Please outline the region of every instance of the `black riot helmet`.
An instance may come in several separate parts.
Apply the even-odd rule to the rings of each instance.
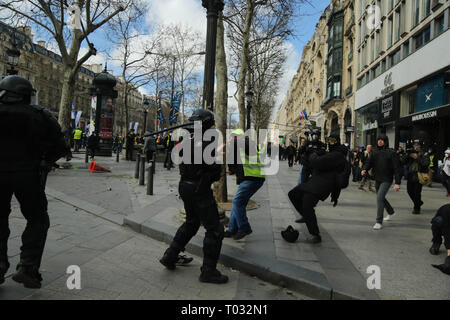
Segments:
[[[0,81],[0,103],[10,104],[19,103],[30,104],[31,100],[31,96],[34,96],[35,92],[33,88],[31,83],[26,79],[19,76],[14,75],[6,77]]]
[[[290,225],[286,228],[286,230],[281,231],[281,235],[285,241],[292,243],[293,243],[297,240],[299,236],[299,232],[296,230]]]
[[[189,118],[188,120],[192,122],[199,121],[203,122],[202,123],[202,130],[205,131],[209,129],[216,124],[214,118],[215,116],[213,112],[209,110],[205,109],[195,109],[193,113]]]

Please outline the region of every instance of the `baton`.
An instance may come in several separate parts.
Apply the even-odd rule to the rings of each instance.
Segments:
[[[184,127],[186,127],[190,126],[194,124],[194,122],[190,122],[185,124],[179,125],[165,129],[159,131],[153,132],[148,132],[144,134],[144,137],[147,137],[155,135],[176,129]]]

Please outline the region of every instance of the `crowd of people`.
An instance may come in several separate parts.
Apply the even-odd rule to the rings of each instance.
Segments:
[[[20,259],[12,279],[28,288],[40,288],[43,280],[39,271],[50,224],[45,191],[46,177],[52,166],[61,158],[71,154],[69,139],[83,140],[83,132],[69,130],[64,134],[55,118],[44,107],[31,105],[31,98],[35,91],[28,79],[17,76],[9,76],[0,81],[0,126],[6,131],[0,138],[0,144],[5,147],[7,155],[0,159],[0,187],[2,191],[0,199],[0,285],[5,281],[5,275],[10,266],[8,259],[9,219],[12,195],[16,197],[27,224],[22,236]],[[407,180],[407,192],[413,203],[413,214],[419,214],[423,202],[421,196],[422,186],[428,184],[439,169],[432,152],[424,153],[419,141],[405,151],[390,149],[387,137],[380,136],[375,147],[366,149],[357,163],[348,146],[341,144],[338,136],[329,136],[325,142],[321,142],[316,131],[307,139],[302,139],[298,150],[291,144],[282,155],[287,157],[291,167],[297,161],[302,165],[298,183],[288,194],[289,199],[302,218],[296,221],[306,225],[311,237],[307,239],[308,243],[316,244],[322,241],[315,211],[316,204],[330,197],[334,207],[338,205],[341,190],[348,188],[352,167],[360,167],[361,182],[367,175],[374,180],[377,194],[377,212],[375,230],[381,230],[383,222],[391,219],[396,212],[385,197],[394,182],[394,189],[399,191],[403,175]],[[233,199],[233,205],[227,232],[220,221],[217,204],[211,186],[222,177],[222,165],[212,162],[194,163],[194,152],[190,161],[180,163],[180,175],[179,192],[186,211],[186,220],[177,231],[172,242],[159,261],[167,268],[173,270],[177,265],[190,263],[192,259],[180,254],[202,225],[206,230],[203,246],[203,261],[199,281],[219,284],[228,282],[228,277],[216,270],[224,237],[232,237],[237,241],[251,234],[252,229],[246,215],[246,206],[249,200],[265,184],[265,172],[260,157],[261,147],[245,135],[242,130],[235,130],[226,150],[235,150],[235,156],[240,162],[234,161],[229,167],[229,174],[236,174],[238,190]],[[436,255],[444,241],[448,256],[443,264],[434,266],[450,276],[450,203],[438,209],[431,222],[432,238],[431,254]],[[145,143],[148,152],[152,152],[156,143],[163,143],[167,151],[165,166],[169,169],[173,166],[170,155],[174,142],[170,134],[164,138],[147,135],[147,142],[135,136],[133,129],[126,136],[127,159],[129,150],[139,143]],[[214,114],[208,110],[198,108],[188,120],[192,122],[201,120],[203,133],[215,125]],[[450,172],[450,150],[446,150],[442,171],[444,184],[449,188]],[[86,147],[95,149],[98,144],[98,136],[94,134],[87,139]],[[194,128],[189,128],[191,147],[197,146],[194,137]],[[202,152],[213,142],[202,141]],[[294,240],[282,233],[283,238],[289,241]],[[77,150],[83,142],[76,141]],[[389,214],[384,218],[384,209]],[[250,151],[256,149],[256,154]]]
[[[321,239],[314,208],[320,200],[325,201],[331,194],[331,202],[336,206],[341,190],[347,186],[341,179],[352,173],[353,181],[359,184],[358,188],[365,191],[364,186],[368,184],[368,190],[376,193],[377,214],[373,230],[382,230],[384,221],[390,221],[395,214],[395,210],[386,198],[388,192],[394,183],[394,190],[399,191],[402,179],[406,179],[406,185],[407,193],[412,203],[412,214],[420,214],[423,205],[422,194],[423,186],[431,186],[433,179],[440,179],[447,190],[447,197],[450,197],[449,189],[450,171],[450,148],[446,149],[444,159],[439,162],[432,147],[423,152],[423,143],[417,139],[408,145],[405,152],[401,147],[396,150],[389,148],[389,140],[387,136],[378,136],[376,146],[360,146],[353,150],[346,145],[341,145],[338,136],[330,136],[325,144],[319,141],[317,133],[311,139],[301,138],[296,160],[302,165],[297,186],[292,189],[288,195],[293,205],[301,217],[296,222],[305,223],[309,232],[313,237],[306,241],[312,243],[320,243]],[[444,264],[434,266],[447,274],[450,274],[450,203],[438,209],[436,214],[431,222],[433,239],[430,254],[437,255],[443,239],[448,255]],[[291,227],[281,233],[285,241],[294,242],[299,233]],[[280,159],[289,158],[295,143],[291,141],[290,146],[281,151]],[[289,161],[288,166],[293,167]],[[375,188],[373,189],[372,180]]]

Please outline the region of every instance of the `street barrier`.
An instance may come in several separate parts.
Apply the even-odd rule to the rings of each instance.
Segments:
[[[150,163],[150,166],[148,170],[147,183],[147,195],[153,195],[153,189],[154,175],[153,177],[154,171],[154,164],[155,166],[154,157],[153,159]]]
[[[135,175],[135,177],[134,175],[135,179],[139,179],[139,174],[140,162],[140,158],[139,154],[137,154],[136,159]]]
[[[139,155],[140,160],[139,163],[140,163],[139,170],[139,185],[145,185],[145,169],[146,157],[143,155]]]

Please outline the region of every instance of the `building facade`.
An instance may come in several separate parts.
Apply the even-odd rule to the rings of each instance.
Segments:
[[[357,14],[356,37],[358,54],[357,89],[355,97],[355,106],[357,122],[357,143],[362,144],[374,144],[378,134],[386,134],[389,138],[392,147],[402,146],[407,147],[412,140],[419,139],[425,147],[434,146],[440,158],[443,154],[444,149],[450,146],[450,107],[449,103],[450,85],[450,39],[449,24],[450,0],[413,0],[409,1],[393,0],[362,0],[356,2],[355,10]]]
[[[324,113],[324,122],[322,128],[322,138],[332,135],[338,135],[342,142],[354,147],[354,125],[355,121],[354,110],[354,90],[356,83],[354,70],[355,50],[354,34],[355,34],[354,1],[345,0],[332,1],[327,19],[328,36],[327,36],[326,85],[326,90],[324,99],[321,106]]]
[[[295,140],[313,128],[321,130],[322,140],[334,133],[340,137],[342,142],[346,142],[353,146],[355,134],[354,95],[356,84],[356,74],[354,70],[355,52],[355,46],[354,35],[355,31],[354,0],[333,0],[320,17],[313,36],[303,49],[302,58],[297,73],[294,77],[284,102],[287,111],[286,124],[293,128],[288,134],[290,139]],[[300,114],[303,110],[307,112],[308,120],[301,119]]]

